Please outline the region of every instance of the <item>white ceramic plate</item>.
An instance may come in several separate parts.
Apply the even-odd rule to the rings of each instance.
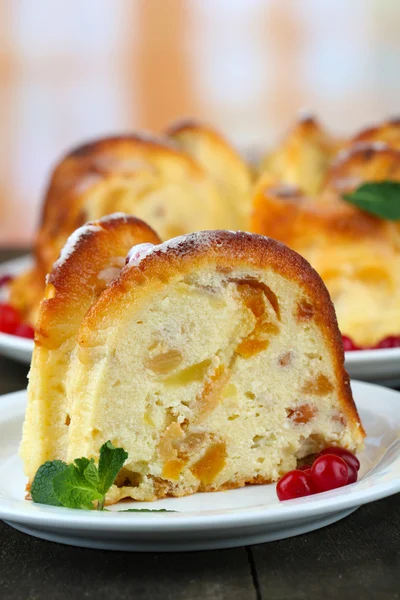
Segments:
[[[12,335],[7,334],[0,332],[0,354],[24,363],[30,364],[34,345],[33,340]],[[0,277],[4,275],[16,275],[28,269],[32,264],[32,258],[29,256],[23,256],[23,257],[4,262],[0,264]],[[0,297],[1,301],[6,301],[6,294],[4,290],[0,290]]]
[[[361,462],[360,480],[356,483],[334,491],[292,501],[278,502],[274,485],[250,486],[241,489],[215,493],[200,493],[185,498],[160,500],[153,503],[121,503],[113,507],[111,512],[92,512],[37,505],[24,499],[25,480],[17,453],[20,437],[26,398],[26,392],[19,392],[0,397],[0,518],[19,530],[37,537],[62,543],[93,548],[146,551],[178,551],[225,548],[277,540],[315,530],[345,517],[362,505],[400,491],[400,393],[366,383],[353,382],[353,390],[364,426],[368,434],[365,449],[359,457]],[[164,508],[177,511],[170,513],[125,513],[117,512],[131,507],[157,509]]]
[[[395,386],[400,385],[400,348],[393,349],[375,350],[358,351],[346,353],[346,367],[349,373],[352,378]],[[33,349],[33,341],[15,336],[0,333],[0,353],[25,363],[30,363]],[[28,256],[2,263],[0,266],[0,276],[6,274],[16,274],[27,269],[32,263],[31,257]]]

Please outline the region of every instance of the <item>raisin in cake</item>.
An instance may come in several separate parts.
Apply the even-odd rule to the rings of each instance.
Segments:
[[[136,218],[117,213],[96,221],[89,223],[76,230],[70,237],[47,280],[45,296],[40,308],[35,337],[35,344],[29,378],[28,395],[29,400],[25,422],[21,450],[26,472],[31,479],[40,464],[53,457],[66,458],[68,426],[66,393],[71,355],[75,348],[78,331],[83,318],[91,305],[123,267],[129,249],[135,244],[160,242],[159,237],[148,225]]]
[[[62,444],[49,458],[67,457],[68,462],[81,455],[98,459],[100,446],[109,439],[130,454],[106,500],[111,503],[125,497],[146,501],[169,496],[181,496],[199,491],[215,491],[274,481],[294,467],[299,459],[335,443],[354,451],[361,447],[364,434],[352,397],[349,380],[343,365],[343,350],[332,303],[322,281],[305,260],[284,245],[262,236],[240,232],[214,231],[178,237],[160,245],[133,248],[128,264],[92,305],[80,326],[76,348],[71,354],[68,377],[54,383],[63,388],[68,400],[54,427],[68,429]],[[23,456],[28,477],[35,475],[25,451]]]

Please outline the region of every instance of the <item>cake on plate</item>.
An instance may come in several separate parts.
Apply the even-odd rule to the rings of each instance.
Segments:
[[[62,458],[70,462],[81,455],[98,460],[100,446],[108,440],[128,451],[128,459],[106,498],[109,504],[126,497],[142,501],[272,482],[294,467],[300,459],[333,444],[355,451],[361,447],[364,434],[352,397],[333,305],[321,279],[305,260],[283,244],[261,236],[243,232],[205,231],[178,237],[160,244],[135,246],[129,253],[127,264],[94,300],[73,338],[65,369],[50,374],[40,356],[42,345],[35,346],[22,450],[25,472],[30,482],[43,460]],[[41,379],[57,391],[57,403],[44,399],[39,417],[37,382]],[[69,326],[56,306],[48,308],[56,331],[62,332]],[[74,257],[84,273],[87,257],[76,248]],[[69,295],[72,303],[81,282],[78,275]],[[58,273],[55,267],[48,286]]]

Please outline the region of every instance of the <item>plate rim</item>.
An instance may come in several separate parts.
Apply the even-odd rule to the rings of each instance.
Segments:
[[[340,488],[314,496],[276,504],[275,506],[255,505],[250,507],[230,508],[203,511],[189,511],[162,513],[121,514],[121,511],[110,511],[105,514],[94,511],[80,511],[72,509],[30,504],[28,510],[24,509],[24,500],[18,501],[0,496],[0,520],[35,525],[54,526],[60,529],[85,528],[89,531],[134,531],[141,533],[157,530],[160,534],[180,531],[184,529],[188,531],[196,531],[208,526],[224,530],[234,527],[256,527],[276,523],[305,520],[311,517],[315,518],[359,506],[382,498],[400,492],[400,475],[386,482],[382,482],[366,489],[345,493]],[[21,417],[26,400],[26,389],[0,396],[0,401],[12,407],[6,415]],[[352,384],[360,395],[364,392],[362,388],[377,388],[398,401],[400,411],[400,392],[374,384],[352,380]],[[400,435],[387,449],[385,453],[368,473],[376,470],[384,459],[393,448],[399,448],[394,461],[395,465],[400,464]],[[347,492],[358,483],[345,487]],[[0,420],[6,420],[3,410]]]

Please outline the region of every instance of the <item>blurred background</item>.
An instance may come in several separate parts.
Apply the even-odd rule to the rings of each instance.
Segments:
[[[0,246],[28,246],[32,241],[49,173],[56,160],[71,147],[89,138],[139,128],[160,131],[169,121],[182,116],[199,117],[217,126],[244,152],[252,152],[272,146],[289,126],[299,109],[306,108],[316,112],[327,126],[340,134],[350,133],[362,125],[399,112],[400,101],[400,2],[391,0],[228,0],[0,0]]]

